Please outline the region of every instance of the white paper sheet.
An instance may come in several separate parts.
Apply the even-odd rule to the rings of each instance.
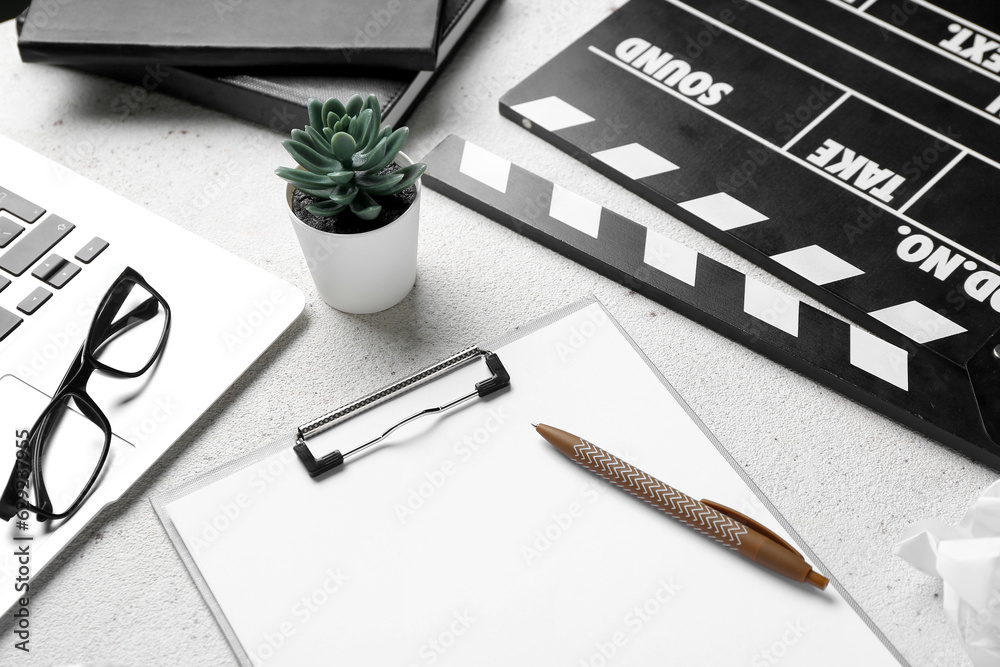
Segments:
[[[995,482],[970,508],[958,526],[951,526],[938,519],[921,521],[908,528],[900,541],[893,551],[920,571],[943,580],[943,606],[975,667],[1000,667],[1000,482]]]
[[[564,458],[534,432],[530,422],[544,422],[582,436],[689,494],[722,502],[756,518],[795,542],[598,303],[589,305],[496,350],[511,374],[511,388],[489,400],[471,402],[458,411],[419,421],[397,432],[389,442],[322,481],[312,481],[289,448],[273,454],[167,503],[160,513],[172,524],[238,641],[254,665],[504,666],[707,665],[897,665],[897,658],[832,585],[825,593],[770,573],[628,495]],[[470,365],[344,423],[310,442],[315,456],[366,441],[402,416],[464,395],[487,374],[483,364]]]

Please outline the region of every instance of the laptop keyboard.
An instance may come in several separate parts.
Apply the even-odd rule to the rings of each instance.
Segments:
[[[23,221],[23,225],[4,217],[0,217],[0,249],[4,250],[0,258],[0,292],[21,287],[27,294],[17,305],[18,315],[0,306],[0,342],[24,321],[24,317],[34,315],[52,296],[53,292],[68,284],[81,270],[80,264],[89,264],[108,247],[109,243],[98,237],[91,238],[73,257],[80,265],[49,251],[77,228],[74,224],[52,213],[39,222],[46,213],[45,209],[0,186],[0,210]],[[29,276],[25,273],[34,266]]]

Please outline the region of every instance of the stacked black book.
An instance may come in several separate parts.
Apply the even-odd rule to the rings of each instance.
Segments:
[[[266,0],[172,0],[169,4],[152,0],[75,0],[71,3],[48,3],[35,1],[19,20],[19,47],[23,61],[67,65],[149,87],[284,132],[307,123],[306,103],[310,98],[346,100],[355,94],[374,94],[380,100],[384,121],[394,126],[402,122],[491,0],[386,0],[373,3],[366,0],[287,0],[279,4]]]

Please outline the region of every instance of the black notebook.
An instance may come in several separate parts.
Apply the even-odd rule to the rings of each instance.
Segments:
[[[396,126],[404,120],[464,36],[490,3],[498,4],[498,0],[444,0],[438,54],[438,68],[434,71],[413,72],[389,69],[364,69],[353,75],[334,76],[313,70],[263,69],[234,70],[164,67],[154,68],[155,78],[143,67],[85,67],[89,71],[142,85],[144,80],[159,91],[283,132],[302,127],[308,122],[306,103],[311,98],[324,100],[334,97],[345,100],[356,94],[373,94],[380,100],[383,122]]]
[[[997,84],[1000,55],[981,53],[995,34],[977,23],[925,3],[906,3],[906,20],[893,20],[894,5],[784,0],[632,0],[501,98],[501,113],[672,214],[873,331],[888,336],[900,333],[961,366],[1000,337],[1000,244],[995,228],[1000,202],[1000,108]]]
[[[434,69],[437,61],[437,46],[442,0],[386,0],[372,3],[367,0],[281,0],[55,0],[31,4],[18,42],[23,61],[81,65],[88,64],[202,66],[237,66],[338,65],[391,67],[413,71]]]

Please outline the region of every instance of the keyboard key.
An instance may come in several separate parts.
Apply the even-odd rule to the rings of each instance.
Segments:
[[[50,275],[54,274],[62,264],[67,261],[57,254],[53,254],[38,264],[32,274],[43,281],[48,279]]]
[[[44,220],[21,240],[3,254],[0,258],[0,268],[15,276],[19,276],[75,228],[73,224],[55,215],[51,215]]]
[[[0,342],[15,329],[23,320],[21,318],[1,307],[0,308]]]
[[[0,292],[2,292],[6,287],[10,285],[11,281],[8,279],[2,276],[0,276]]]
[[[80,267],[64,259],[60,256],[56,254],[52,254],[47,259],[40,263],[31,274],[53,287],[59,289],[71,280],[80,271]]]
[[[109,243],[98,237],[94,237],[86,246],[76,253],[75,258],[85,264],[89,263],[108,247]]]
[[[59,289],[69,282],[74,277],[80,272],[80,267],[68,261],[60,268],[59,272],[50,280],[46,282],[57,289]]]
[[[4,248],[20,234],[24,229],[23,227],[6,218],[0,217],[0,248]]]
[[[23,198],[4,188],[0,187],[0,210],[4,210],[30,223],[34,222],[45,213],[44,209]]]
[[[30,294],[18,304],[17,309],[28,315],[32,314],[52,296],[52,293],[42,287],[38,287]]]

